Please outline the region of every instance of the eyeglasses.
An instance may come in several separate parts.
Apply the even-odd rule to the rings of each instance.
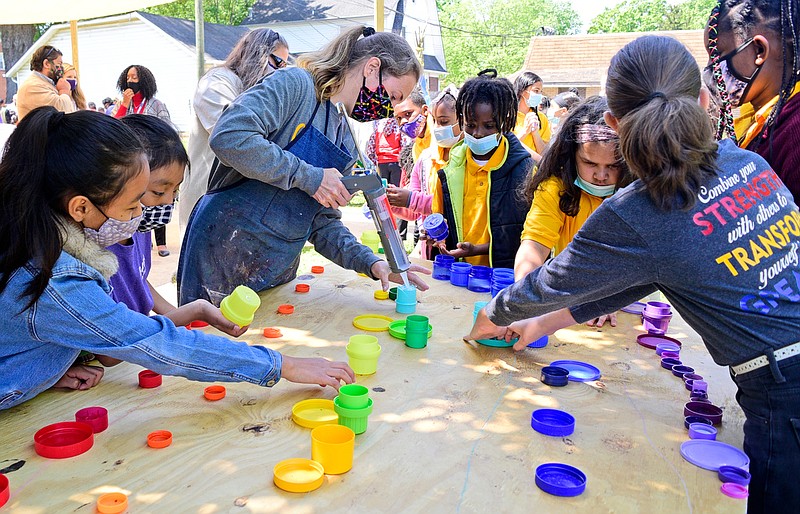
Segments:
[[[285,68],[288,64],[285,60],[274,54],[270,54],[270,57],[274,60],[275,64],[275,68],[278,69]]]

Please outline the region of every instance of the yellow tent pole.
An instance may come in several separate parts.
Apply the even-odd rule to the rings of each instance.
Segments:
[[[376,0],[374,7],[374,18],[375,28],[376,32],[384,32],[384,0]]]
[[[71,20],[70,23],[71,45],[72,47],[72,64],[75,68],[78,78],[80,75],[79,66],[78,47],[77,20]]]

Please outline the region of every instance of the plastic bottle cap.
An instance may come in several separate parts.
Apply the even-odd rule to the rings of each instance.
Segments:
[[[719,467],[718,474],[718,478],[723,482],[728,483],[730,482],[745,486],[749,484],[751,480],[751,474],[747,471],[741,468],[734,466],[724,465]]]
[[[10,487],[8,478],[4,474],[0,474],[0,509],[6,504],[10,497]]]
[[[587,478],[585,474],[577,468],[565,464],[555,463],[549,463],[538,466],[535,473],[535,483],[539,488],[548,493],[557,496],[568,497],[580,495],[585,490]]]
[[[172,444],[172,433],[168,431],[164,430],[159,430],[148,434],[147,439],[147,446],[158,449],[167,447]]]
[[[292,314],[294,311],[294,306],[290,304],[283,304],[278,307],[277,312],[281,314]]]
[[[162,385],[163,377],[159,374],[150,370],[144,370],[138,373],[139,383],[140,388],[154,388],[158,387]]]
[[[263,329],[263,336],[267,338],[280,338],[284,335],[282,333],[279,329],[272,327],[268,327]]]
[[[325,271],[323,266],[312,266],[311,268],[311,272],[315,274],[323,274],[324,272]]]
[[[374,298],[377,300],[387,300],[389,297],[389,291],[377,290],[374,293]]]
[[[102,432],[108,428],[108,413],[107,409],[97,406],[93,407],[87,407],[76,412],[75,417],[77,422],[85,423],[92,427],[94,434]]]
[[[324,480],[324,467],[319,463],[310,459],[292,458],[280,462],[275,465],[273,470],[274,476],[273,481],[276,486],[286,491],[300,493],[313,491],[321,486]]]
[[[80,422],[62,422],[49,425],[37,431],[34,436],[35,452],[43,457],[57,459],[73,457],[88,451],[93,445],[93,431],[90,425]]]
[[[308,284],[297,284],[294,290],[298,293],[306,293],[310,291],[310,285]]]
[[[325,424],[334,424],[338,423],[338,415],[334,409],[334,401],[326,399],[307,399],[299,402],[294,405],[292,409],[292,418],[295,423],[306,428],[313,428]]]
[[[744,486],[736,483],[731,482],[727,482],[722,485],[720,489],[723,494],[732,498],[739,499],[743,499],[748,497],[749,493],[748,489]]]
[[[197,328],[201,328],[208,327],[209,323],[199,320],[195,320],[190,323],[190,326],[192,329]]]
[[[531,418],[531,427],[538,432],[549,436],[560,437],[568,436],[574,432],[575,426],[575,418],[567,412],[554,409],[540,409],[533,411]]]
[[[114,492],[116,493],[108,493],[99,496],[97,500],[97,511],[101,514],[117,514],[122,513],[128,508],[128,499],[126,495],[122,493]]]
[[[216,385],[212,385],[214,386],[209,386],[204,389],[204,397],[208,400],[212,401],[216,401],[220,400],[224,398],[226,394],[226,390],[224,386]]]
[[[369,314],[365,315],[360,315],[353,319],[353,325],[357,328],[361,330],[379,332],[388,330],[390,324],[395,320],[386,316],[374,314]]]

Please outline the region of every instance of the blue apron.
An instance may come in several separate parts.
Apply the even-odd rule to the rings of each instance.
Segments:
[[[258,292],[291,281],[296,275],[302,249],[311,235],[314,218],[324,207],[300,188],[285,190],[254,179],[243,178],[235,184],[204,194],[190,216],[181,252],[177,276],[179,304],[183,305],[197,299],[205,299],[216,305],[238,285],[245,285]],[[293,140],[284,149],[312,166],[324,168],[334,168],[344,172],[352,162],[352,157],[346,149],[338,146],[312,125],[321,103],[317,104],[309,120]],[[325,126],[327,130],[330,107],[330,101],[326,103]]]

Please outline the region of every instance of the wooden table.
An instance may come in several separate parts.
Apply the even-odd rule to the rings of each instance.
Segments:
[[[87,392],[49,391],[18,407],[0,413],[0,469],[24,460],[23,467],[7,473],[11,483],[11,499],[5,510],[16,513],[93,512],[97,496],[105,492],[122,491],[129,495],[129,512],[179,513],[256,512],[509,512],[720,513],[745,512],[745,502],[722,496],[716,474],[693,466],[680,457],[679,446],[687,437],[681,409],[689,397],[681,380],[661,368],[654,352],[638,345],[634,337],[643,330],[636,316],[620,313],[617,329],[577,327],[557,332],[546,348],[521,352],[470,345],[460,339],[471,327],[473,302],[488,297],[430,279],[431,290],[421,294],[417,312],[430,317],[434,330],[427,349],[411,350],[385,332],[377,334],[383,349],[377,374],[358,379],[371,389],[374,406],[367,432],[356,437],[354,469],[342,476],[327,476],[321,488],[308,494],[286,493],[272,485],[272,468],[280,459],[310,456],[310,430],[292,423],[291,405],[306,398],[334,398],[334,390],[281,382],[271,390],[247,384],[227,384],[227,397],[217,403],[203,400],[204,384],[166,376],[160,389],[137,388],[138,365],[123,364],[107,370],[101,385]],[[330,264],[323,275],[305,276],[312,292],[295,294],[294,282],[261,295],[264,302],[245,340],[297,356],[316,356],[344,360],[348,336],[361,333],[350,324],[355,315],[377,312],[399,318],[392,302],[373,300],[376,283]],[[47,424],[74,419],[74,411],[95,404],[109,409],[110,424],[87,453],[67,460],[49,460],[34,454],[33,433]],[[682,359],[707,378],[711,400],[726,411],[718,439],[741,448],[743,415],[733,399],[735,388],[725,369],[714,365],[697,335],[676,315],[668,333],[684,342]],[[585,493],[575,498],[558,498],[542,492],[534,484],[534,468],[546,462],[561,462],[578,467],[589,477]],[[554,389],[539,382],[540,368],[558,358],[590,362],[602,371],[602,380]],[[568,437],[553,439],[530,429],[531,411],[545,407],[564,409],[576,417],[576,431]],[[173,432],[172,446],[159,450],[146,447],[146,434],[162,428]],[[280,326],[285,338],[269,341],[260,335],[264,326]],[[286,316],[275,313],[278,303],[294,303],[296,313]]]

